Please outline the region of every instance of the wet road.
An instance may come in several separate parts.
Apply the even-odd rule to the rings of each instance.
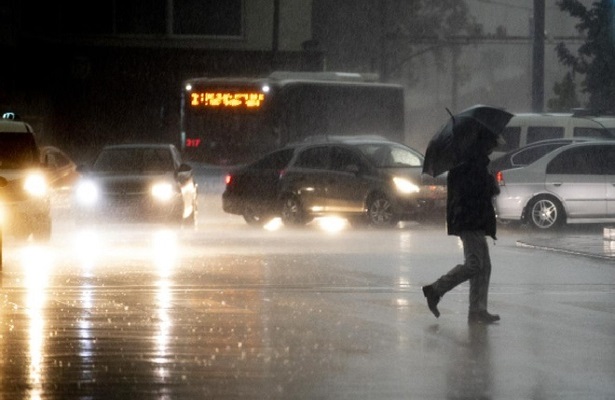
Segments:
[[[458,240],[444,236],[443,226],[413,224],[391,231],[354,231],[328,232],[316,224],[304,230],[254,231],[237,218],[202,214],[198,229],[164,230],[147,225],[113,226],[101,231],[78,231],[68,218],[56,224],[49,247],[6,240],[0,297],[0,397],[10,399],[266,399],[472,399],[602,399],[615,397],[615,263],[519,247],[515,243],[525,232],[504,230],[491,250],[494,264],[490,309],[502,315],[502,322],[493,326],[468,325],[466,318],[468,287],[464,284],[442,299],[440,320],[432,317],[419,290],[460,261],[461,249]]]

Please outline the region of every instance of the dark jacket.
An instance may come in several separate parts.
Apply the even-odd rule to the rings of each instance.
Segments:
[[[493,197],[499,193],[499,188],[494,178],[488,171],[489,158],[483,155],[471,159],[450,170],[447,179],[447,230],[449,235],[458,235],[464,231],[484,231],[486,235],[496,239],[496,223],[495,212],[492,201]]]

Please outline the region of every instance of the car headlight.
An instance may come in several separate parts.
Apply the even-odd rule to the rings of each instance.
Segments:
[[[418,186],[407,179],[398,177],[394,177],[393,182],[397,191],[404,194],[418,193],[420,190],[419,186]]]
[[[157,200],[162,201],[168,201],[173,197],[174,193],[173,185],[166,182],[157,183],[152,186],[151,191],[152,196]]]
[[[36,197],[41,197],[47,194],[47,184],[46,180],[44,176],[40,174],[31,174],[26,177],[24,184],[24,190],[29,194]]]
[[[79,203],[83,205],[91,205],[97,202],[99,195],[99,191],[97,186],[94,182],[90,181],[83,181],[78,184],[76,191],[76,198]]]

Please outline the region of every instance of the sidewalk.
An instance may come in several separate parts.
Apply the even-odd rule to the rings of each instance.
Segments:
[[[517,246],[533,248],[554,251],[583,256],[602,259],[615,261],[615,228],[604,228],[602,234],[595,233],[587,234],[574,234],[552,237],[554,236],[544,237],[537,236],[517,240]]]

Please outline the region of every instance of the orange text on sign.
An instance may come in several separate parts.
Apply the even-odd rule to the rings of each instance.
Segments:
[[[225,92],[195,92],[191,94],[191,106],[195,107],[204,106],[202,107],[223,108],[260,108],[266,96],[262,93],[254,92],[243,92],[239,93]]]

